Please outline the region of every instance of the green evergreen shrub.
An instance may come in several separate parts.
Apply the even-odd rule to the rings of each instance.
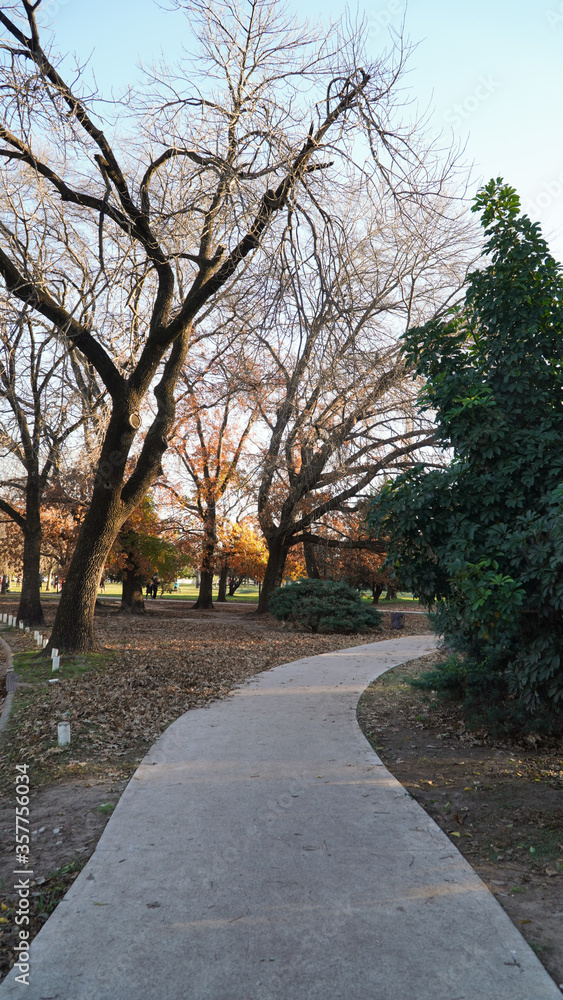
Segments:
[[[314,633],[320,632],[333,633],[354,633],[380,628],[381,614],[377,610],[362,603],[359,593],[344,582],[336,582],[331,580],[301,579],[279,588],[271,595],[269,609],[277,619],[299,625]]]
[[[436,606],[435,627],[459,658],[436,670],[428,684],[461,696],[466,722],[503,734],[563,730],[563,363],[563,268],[551,256],[537,224],[521,213],[517,193],[499,179],[488,184],[478,193],[473,210],[481,211],[488,265],[470,275],[464,306],[405,334],[405,359],[425,384],[420,397],[421,408],[433,411],[439,439],[454,457],[445,468],[429,470],[422,465],[386,484],[373,505],[369,520],[373,533],[388,538],[388,561],[399,564],[404,584],[428,606]]]

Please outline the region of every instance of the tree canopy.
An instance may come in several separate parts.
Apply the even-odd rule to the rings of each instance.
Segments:
[[[485,266],[471,274],[463,305],[444,318],[410,330],[404,337],[405,356],[427,383],[419,399],[423,408],[434,412],[442,445],[453,450],[452,460],[445,469],[428,471],[419,466],[384,486],[370,514],[371,529],[389,536],[389,558],[400,563],[402,580],[429,605],[437,604],[437,628],[462,658],[448,662],[440,681],[465,693],[467,713],[501,726],[534,728],[552,724],[563,696],[561,653],[563,646],[563,384],[563,278],[561,267],[552,257],[537,225],[521,212],[516,191],[497,178],[481,189],[473,204],[485,230]]]
[[[368,57],[365,30],[345,19],[328,30],[299,23],[278,4],[259,0],[229,0],[225,3],[173,0],[169,18],[185,14],[198,51],[174,69],[163,64],[147,75],[146,84],[112,107],[88,92],[81,68],[70,83],[64,62],[43,40],[43,1],[11,0],[0,9],[0,276],[7,295],[50,325],[90,366],[111,407],[101,447],[90,505],[85,515],[50,640],[61,651],[88,650],[94,646],[93,613],[99,579],[116,534],[158,477],[174,423],[176,384],[197,339],[221,320],[221,303],[242,281],[247,287],[279,252],[287,224],[318,210],[330,221],[335,193],[348,191],[352,178],[379,197],[385,193],[407,218],[423,205],[436,203],[436,221],[443,219],[456,159],[427,138],[409,114],[402,123],[398,87],[404,59],[402,46],[374,61]],[[147,396],[155,402],[149,428],[141,427]],[[36,219],[44,219],[50,241],[41,246]],[[142,446],[136,451],[135,440],[142,431]]]

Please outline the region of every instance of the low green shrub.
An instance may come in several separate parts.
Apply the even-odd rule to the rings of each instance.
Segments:
[[[466,674],[462,662],[454,655],[443,662],[435,664],[434,667],[409,681],[410,686],[425,691],[430,691],[446,698],[459,699],[464,698],[466,687]]]
[[[320,632],[333,633],[354,633],[380,628],[381,614],[377,610],[362,603],[359,593],[344,582],[337,582],[329,580],[301,579],[279,588],[271,595],[269,609],[277,619],[299,625],[314,633]]]

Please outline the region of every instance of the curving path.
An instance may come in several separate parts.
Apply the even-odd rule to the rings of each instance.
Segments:
[[[16,985],[13,970],[0,988],[0,999],[19,996],[28,1000],[359,1000],[554,1000],[562,995],[506,915],[450,841],[380,763],[356,725],[355,710],[359,694],[373,678],[395,664],[423,654],[433,646],[431,637],[417,636],[375,643],[290,663],[258,676],[224,701],[187,713],[169,728],[146,757],[122,797],[93,856],[31,948],[30,986]]]

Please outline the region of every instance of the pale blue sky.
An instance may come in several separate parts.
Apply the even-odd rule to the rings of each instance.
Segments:
[[[563,261],[563,0],[409,0],[405,16],[405,33],[418,47],[411,57],[406,86],[422,107],[433,107],[433,126],[467,142],[467,157],[475,163],[475,181],[500,175],[516,187],[530,216],[540,221],[553,253]],[[185,24],[181,15],[164,12],[151,0],[51,0],[48,6],[60,51],[76,50],[82,58],[90,54],[101,88],[134,81],[139,58],[149,61],[163,48],[172,59]],[[374,57],[386,45],[388,26],[399,28],[406,9],[402,0],[376,0],[359,6],[368,20]],[[301,12],[315,17],[324,12],[339,13],[345,5],[341,0],[293,0]]]

